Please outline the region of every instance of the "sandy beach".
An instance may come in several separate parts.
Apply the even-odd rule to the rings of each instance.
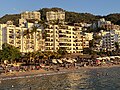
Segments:
[[[111,65],[109,66],[105,65],[107,66],[103,66],[91,67],[92,66],[81,67],[77,69],[76,68],[66,69],[60,69],[60,71],[47,71],[43,69],[38,70],[34,70],[23,72],[19,72],[5,73],[7,74],[3,73],[0,75],[0,80],[12,79],[21,78],[28,78],[37,76],[50,75],[59,74],[72,72],[82,70],[80,69],[84,70],[88,69],[86,70],[91,69],[93,69],[102,68],[100,69],[105,68],[119,67],[120,67],[120,65]]]

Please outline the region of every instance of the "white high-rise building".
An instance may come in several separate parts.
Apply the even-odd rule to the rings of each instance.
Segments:
[[[114,51],[116,49],[115,46],[115,42],[119,42],[119,35],[117,33],[116,34],[114,30],[107,31],[103,31],[102,29],[101,33],[102,41],[101,45],[101,49],[107,51]]]
[[[16,27],[15,25],[1,24],[0,25],[0,49],[2,49],[2,44],[7,43],[16,47],[19,48],[20,52],[27,53],[27,52],[31,52],[39,50],[43,50],[44,52],[44,40],[42,38],[42,29],[38,28],[39,29],[36,29],[35,33],[33,30],[34,25],[32,24],[28,24],[29,26],[27,27],[22,28],[24,27]],[[30,27],[30,25],[31,25],[33,26]]]
[[[24,11],[26,12],[22,12],[21,15],[21,19],[29,19],[40,20],[41,16],[40,12],[34,11],[28,12],[30,11]]]
[[[55,11],[57,12],[51,11],[47,12],[46,13],[46,18],[48,22],[49,22],[60,20],[58,21],[63,22],[65,19],[65,12],[61,11]]]
[[[45,31],[47,35],[46,34],[45,49],[48,51],[57,51],[59,48],[64,49],[69,53],[82,53],[83,49],[84,48],[88,48],[89,46],[89,39],[90,41],[92,37],[87,33],[86,35],[82,35],[81,33],[82,27],[77,26],[61,25],[62,26],[54,25],[49,25],[45,30]]]

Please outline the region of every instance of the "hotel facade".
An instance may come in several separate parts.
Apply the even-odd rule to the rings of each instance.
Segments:
[[[69,53],[81,53],[82,55],[83,49],[84,48],[88,48],[89,46],[89,40],[92,40],[92,35],[91,36],[87,35],[83,35],[82,32],[82,27],[76,26],[62,25],[63,26],[55,25],[49,25],[45,30],[47,34],[47,36],[45,42],[45,50],[48,51],[57,51],[59,48],[64,49]],[[89,38],[90,36],[91,38]]]
[[[39,29],[39,27],[36,31],[36,32],[29,33],[34,29],[32,27],[34,26],[22,27],[16,27],[15,25],[1,24],[0,25],[0,49],[2,49],[2,44],[7,43],[16,47],[20,50],[20,52],[26,53],[35,51],[39,50],[44,51],[44,40],[42,38],[42,29]],[[30,27],[32,28],[27,28]],[[31,23],[30,25],[32,25]]]

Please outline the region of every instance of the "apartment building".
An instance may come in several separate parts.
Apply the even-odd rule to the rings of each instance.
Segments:
[[[112,23],[110,22],[112,21],[107,21],[103,18],[100,19],[100,20],[94,23],[93,23],[92,27],[95,28],[102,28],[108,30],[120,30],[120,26],[119,25],[115,25]]]
[[[119,41],[117,41],[119,45],[119,49],[120,47],[120,30],[119,29],[117,30],[113,30],[117,37],[117,40]]]
[[[48,51],[53,51],[51,52],[56,51],[59,49],[59,36],[58,32],[59,34],[58,25],[49,25],[45,30],[46,34],[47,34],[45,42],[45,50]]]
[[[65,12],[61,11],[55,11],[57,12],[51,11],[47,12],[46,13],[46,18],[48,22],[56,21],[59,20],[61,22],[65,20]]]
[[[78,46],[82,44],[77,42],[80,42],[76,39],[79,38],[76,36],[79,36],[79,33],[77,33],[78,30],[81,31],[81,28],[79,27],[70,26],[66,25],[64,25],[60,27],[59,32],[59,42],[60,48],[65,48],[68,53],[76,53],[78,50],[80,52],[82,48],[83,47],[80,47]]]
[[[40,12],[34,11],[28,12],[30,11],[24,11],[26,12],[22,12],[21,15],[21,19],[29,19],[40,20],[41,16]]]
[[[85,36],[81,34],[82,27],[77,26],[61,25],[62,26],[54,25],[48,25],[50,26],[45,29],[45,30],[47,34],[46,40],[45,43],[45,49],[48,51],[56,51],[60,48],[64,49],[69,53],[82,53],[84,47],[85,48],[89,47],[89,40],[86,34],[86,36]]]
[[[103,26],[104,25],[111,25],[112,24],[111,21],[107,21],[103,18],[101,18],[101,19],[94,23],[93,23],[92,27],[95,28],[99,28]]]
[[[31,28],[26,27],[22,28],[24,27],[17,27],[14,25],[0,24],[0,30],[1,36],[0,38],[1,41],[0,44],[1,47],[3,43],[7,43],[16,47],[20,49],[20,52],[27,53],[27,52],[31,52],[39,50],[44,51],[44,40],[42,38],[42,30],[38,28],[36,31],[37,32],[32,32],[33,29],[31,25]]]
[[[101,46],[101,50],[110,51],[114,51],[116,49],[115,46],[115,42],[118,42],[119,40],[119,35],[114,32],[114,30],[107,31],[103,31],[103,30],[99,33],[101,33],[102,38],[101,42],[102,40],[102,42],[100,46]]]
[[[107,30],[120,30],[120,26],[119,25],[109,24],[105,24],[101,25],[101,27]]]
[[[6,24],[0,24],[0,51],[2,49],[2,45],[4,42],[5,40],[6,42],[6,38],[3,37],[6,37],[6,31],[3,30],[3,28],[4,28],[8,25]]]

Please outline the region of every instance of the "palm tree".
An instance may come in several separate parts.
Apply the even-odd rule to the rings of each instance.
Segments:
[[[30,35],[30,30],[28,29],[23,32],[23,37],[27,39],[25,43],[26,46],[25,50],[26,48],[26,52],[29,52],[27,50],[29,46],[28,46]]]
[[[33,26],[30,33],[32,35],[34,32],[35,36],[35,44],[34,45],[36,45],[36,41],[37,37],[36,38],[37,34],[37,31],[38,27],[37,26]],[[36,51],[36,46],[35,46],[35,50],[33,51]]]
[[[118,54],[119,50],[119,43],[117,42],[115,42],[116,54]]]

